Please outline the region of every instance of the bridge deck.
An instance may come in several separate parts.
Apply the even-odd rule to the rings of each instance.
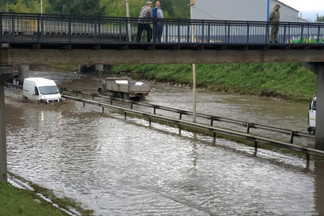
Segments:
[[[50,48],[59,49],[63,48],[76,49],[84,48],[111,49],[144,49],[153,50],[157,49],[178,50],[188,49],[193,50],[246,50],[291,49],[324,49],[324,23],[293,23],[283,22],[279,24],[278,44],[269,43],[271,24],[267,22],[204,20],[184,20],[166,19],[160,20],[156,19],[142,20],[135,18],[95,17],[59,16],[58,15],[24,14],[0,13],[0,43],[6,44],[10,44],[10,48]],[[147,41],[147,33],[152,33],[156,22],[163,22],[163,33],[159,43],[153,39]],[[138,22],[142,22],[149,23],[149,27],[150,31],[144,31],[140,38],[137,38]]]

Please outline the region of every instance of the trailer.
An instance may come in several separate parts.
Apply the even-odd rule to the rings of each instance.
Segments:
[[[103,80],[101,85],[98,89],[98,93],[100,94],[107,95],[114,97],[118,97],[124,99],[143,99],[148,95],[151,90],[151,86],[147,83],[140,81],[133,80],[130,78],[124,77],[120,78],[112,77],[111,78],[107,78]]]

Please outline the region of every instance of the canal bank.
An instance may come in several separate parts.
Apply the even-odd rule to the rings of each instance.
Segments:
[[[255,64],[250,63],[248,64],[211,64],[197,65],[196,73],[197,87],[206,89],[210,91],[217,92],[235,93],[251,95],[275,97],[298,101],[309,101],[316,93],[316,75],[298,63],[277,63]],[[139,78],[175,84],[179,84],[192,86],[192,69],[190,65],[117,65],[112,68],[112,74],[124,74],[139,79]]]

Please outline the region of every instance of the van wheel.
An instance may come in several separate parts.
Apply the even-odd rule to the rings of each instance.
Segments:
[[[23,96],[23,102],[28,102],[28,98],[25,96]]]

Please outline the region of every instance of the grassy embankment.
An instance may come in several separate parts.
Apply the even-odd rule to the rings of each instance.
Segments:
[[[34,191],[25,190],[14,187],[9,184],[4,183],[0,181],[0,215],[3,216],[21,215],[44,216],[42,215],[51,216],[61,215],[59,216],[71,215],[64,212],[66,211],[71,213],[71,210],[81,215],[88,216],[93,216],[93,210],[86,209],[81,207],[81,204],[69,198],[63,197],[62,198],[58,197],[50,190],[42,187],[12,173],[10,173],[11,176],[20,181],[29,185]],[[41,195],[45,198],[42,198],[38,195]]]
[[[211,64],[197,65],[196,80],[197,78],[197,87],[213,91],[223,91],[231,93],[251,94],[265,96],[281,97],[287,99],[302,101],[308,100],[316,94],[316,75],[298,63],[269,63],[265,64]],[[159,82],[166,82],[192,85],[192,69],[191,65],[118,65],[113,67],[112,72],[115,73],[131,76],[136,79],[140,79],[155,80]]]
[[[60,216],[67,215],[62,211],[54,207],[49,203],[40,200],[34,192],[27,191],[25,190],[21,190],[7,184],[0,182],[0,215],[5,216],[9,216],[16,215],[14,216],[22,215],[26,215],[41,216],[45,215],[50,216]]]

